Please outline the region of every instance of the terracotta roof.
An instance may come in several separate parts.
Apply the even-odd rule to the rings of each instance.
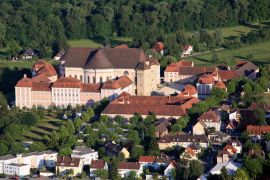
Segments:
[[[105,161],[103,160],[92,160],[91,163],[90,168],[97,169],[104,169],[105,167]]]
[[[222,82],[216,82],[214,86],[214,87],[222,89],[226,89],[226,85]]]
[[[81,88],[81,86],[82,82],[79,80],[75,78],[71,77],[60,77],[59,79],[55,81],[52,87],[55,88]]]
[[[119,162],[118,167],[118,169],[122,169],[135,170],[139,170],[140,168],[140,164],[135,162]]]
[[[52,83],[46,82],[32,82],[32,89],[30,90],[35,91],[51,91],[51,87]]]
[[[185,95],[192,96],[198,93],[197,92],[197,91],[195,87],[189,84],[185,86],[181,93],[181,94]]]
[[[250,125],[248,126],[247,127],[247,132],[251,135],[262,135],[268,133],[270,133],[270,126],[254,126]]]
[[[232,70],[218,70],[219,78],[220,76],[221,81],[226,81],[237,78],[239,77],[236,71],[234,70],[230,71]]]
[[[214,111],[210,110],[208,112],[204,112],[198,119],[198,121],[202,121],[207,122],[207,121],[214,122],[219,122],[220,120],[220,119]]]
[[[231,150],[231,152],[236,153],[237,153],[237,149],[231,145],[229,144],[227,144],[223,149],[226,151]]]
[[[78,48],[72,47],[74,48],[71,48],[67,51],[62,59],[66,61],[65,67],[76,67],[92,69],[99,68],[99,69],[106,68],[119,68],[136,69],[137,65],[141,62],[143,62],[147,61],[147,60],[144,53],[141,49],[131,48],[103,48],[99,49],[87,48]]]
[[[182,67],[193,67],[193,62],[191,61],[181,60],[175,63],[172,63],[170,64],[166,67],[165,72],[179,72],[181,66]]]
[[[164,44],[163,43],[159,41],[158,43],[157,41],[154,45],[153,49],[158,52],[162,51],[164,48]]]
[[[82,83],[81,90],[81,92],[93,92],[100,93],[100,91],[101,85],[97,83]]]
[[[43,72],[42,74],[38,74],[37,76],[32,77],[32,82],[50,82],[50,80]]]
[[[79,167],[80,163],[80,158],[73,158],[66,156],[62,157],[57,157],[56,167],[57,166],[72,167]]]
[[[196,156],[196,154],[193,149],[192,149],[189,147],[187,147],[185,151],[187,153],[191,155],[192,156]]]
[[[103,84],[102,89],[119,89],[119,88],[123,89],[129,86],[133,83],[129,78],[128,76],[121,76],[121,77],[115,80],[111,80],[107,81]]]
[[[189,142],[198,143],[202,142],[203,143],[207,143],[208,141],[207,137],[205,136],[207,135],[200,135],[184,134],[170,134],[166,135],[160,138],[161,139],[157,142],[162,143],[179,142]]]
[[[32,86],[32,82],[31,78],[28,78],[25,74],[24,77],[20,80],[18,81],[15,87],[31,87]]]
[[[194,104],[200,101],[196,98],[182,98],[178,97],[158,96],[122,96],[120,97],[119,97],[108,105],[102,113],[105,114],[131,114],[138,113],[142,115],[147,115],[150,113],[148,112],[153,112],[157,115],[172,116],[181,116],[186,115],[186,109],[190,108]]]
[[[248,107],[248,110],[254,111],[256,109],[262,109],[266,112],[270,112],[270,105],[265,104],[261,104],[253,103]]]
[[[210,84],[214,83],[214,79],[212,75],[207,75],[205,74],[201,76],[198,81],[200,84]]]
[[[216,67],[215,66],[203,67],[199,66],[196,66],[192,67],[180,67],[179,70],[179,75],[197,75],[195,76],[201,75],[207,73],[212,73],[216,71]]]
[[[182,47],[183,51],[187,51],[190,47],[194,47],[190,45],[185,45],[184,47],[183,45],[183,49]]]
[[[129,48],[128,45],[124,44],[120,44],[122,45],[115,46],[114,48]]]
[[[156,159],[156,157],[154,156],[140,156],[138,162],[141,163],[154,163]]]
[[[54,68],[51,64],[43,60],[39,60],[33,65],[33,69],[36,73],[36,75],[43,74],[44,74],[48,77],[55,76],[57,76],[56,70]]]

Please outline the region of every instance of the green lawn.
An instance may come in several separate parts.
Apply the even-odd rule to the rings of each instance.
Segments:
[[[220,51],[216,52],[220,60],[221,59],[226,60],[230,60],[236,58],[241,58],[245,59],[249,55],[251,54],[255,57],[251,60],[256,64],[258,65],[269,64],[270,62],[270,41],[266,42],[263,42],[245,46],[242,47],[237,49],[225,50]],[[199,55],[195,57],[189,57],[185,59],[190,60],[191,60],[197,65],[210,65],[212,64],[211,59],[213,53],[206,53],[208,54]]]
[[[49,135],[53,130],[57,130],[63,122],[62,120],[58,119],[43,119],[45,120],[41,120],[37,125],[30,128],[31,129],[23,133],[19,140],[26,141],[38,141],[42,140],[45,135]]]
[[[99,37],[101,38],[87,39],[74,39],[68,40],[69,45],[72,47],[89,47],[96,48],[103,47],[104,39],[104,38]],[[114,46],[121,44],[127,43],[127,44],[132,42],[132,38],[128,37],[110,37],[109,40],[111,45]]]
[[[20,68],[26,68],[30,69],[33,66],[34,62],[32,61],[16,61],[4,60],[0,60],[0,68],[3,67],[7,67],[11,69]]]

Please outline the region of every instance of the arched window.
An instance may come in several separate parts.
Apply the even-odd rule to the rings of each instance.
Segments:
[[[103,81],[102,77],[100,77],[100,83],[104,82]]]
[[[81,74],[80,76],[80,80],[82,81],[82,77],[83,78]]]
[[[77,75],[75,75],[76,80],[77,79]]]
[[[128,71],[124,71],[124,75],[129,75],[129,72]]]
[[[90,77],[88,75],[87,80],[87,82],[90,83]]]
[[[96,83],[96,80],[94,76],[93,79],[93,83]]]

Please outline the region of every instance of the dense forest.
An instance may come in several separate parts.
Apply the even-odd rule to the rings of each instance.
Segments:
[[[141,46],[145,41],[151,44],[159,39],[163,40],[165,34],[169,34],[177,31],[195,31],[206,28],[213,28],[211,29],[239,24],[247,24],[255,21],[259,21],[269,19],[270,15],[270,0],[167,0],[169,1],[158,0],[76,0],[1,0],[0,5],[0,47],[13,47],[14,52],[21,47],[31,47],[40,51],[42,57],[47,57],[61,49],[67,47],[67,39],[75,39],[99,37],[124,36],[133,37],[134,42],[132,46]]]

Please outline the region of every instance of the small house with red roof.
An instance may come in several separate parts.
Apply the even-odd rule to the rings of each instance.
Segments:
[[[207,95],[211,94],[212,89],[214,85],[215,80],[214,79],[212,75],[209,75],[205,74],[201,76],[198,81],[196,85],[197,87],[198,94],[203,95]]]
[[[220,131],[221,124],[221,120],[219,115],[218,115],[216,111],[210,110],[208,112],[204,112],[198,119],[198,121],[200,121],[204,123],[207,127],[208,128],[214,127],[216,131]]]
[[[90,166],[90,177],[94,177],[95,176],[95,172],[98,170],[108,170],[108,165],[106,161],[102,160],[92,160]]]
[[[136,162],[119,162],[118,165],[118,172],[121,177],[121,178],[129,176],[129,175],[131,172],[135,172],[137,177],[139,177],[142,172],[143,174],[143,169],[141,165],[140,167],[140,164]]]
[[[161,54],[162,55],[164,55],[164,46],[163,42],[159,41],[155,43],[152,49],[152,50]]]
[[[191,54],[193,50],[193,46],[191,45],[186,45],[182,47],[182,52],[181,57],[183,57],[187,56]]]
[[[180,94],[177,95],[179,96],[192,97],[196,97],[197,99],[198,95],[197,91],[195,87],[189,84],[187,84],[183,89]]]
[[[138,162],[141,166],[146,167],[151,166],[155,163],[156,159],[156,157],[154,156],[140,156]]]

